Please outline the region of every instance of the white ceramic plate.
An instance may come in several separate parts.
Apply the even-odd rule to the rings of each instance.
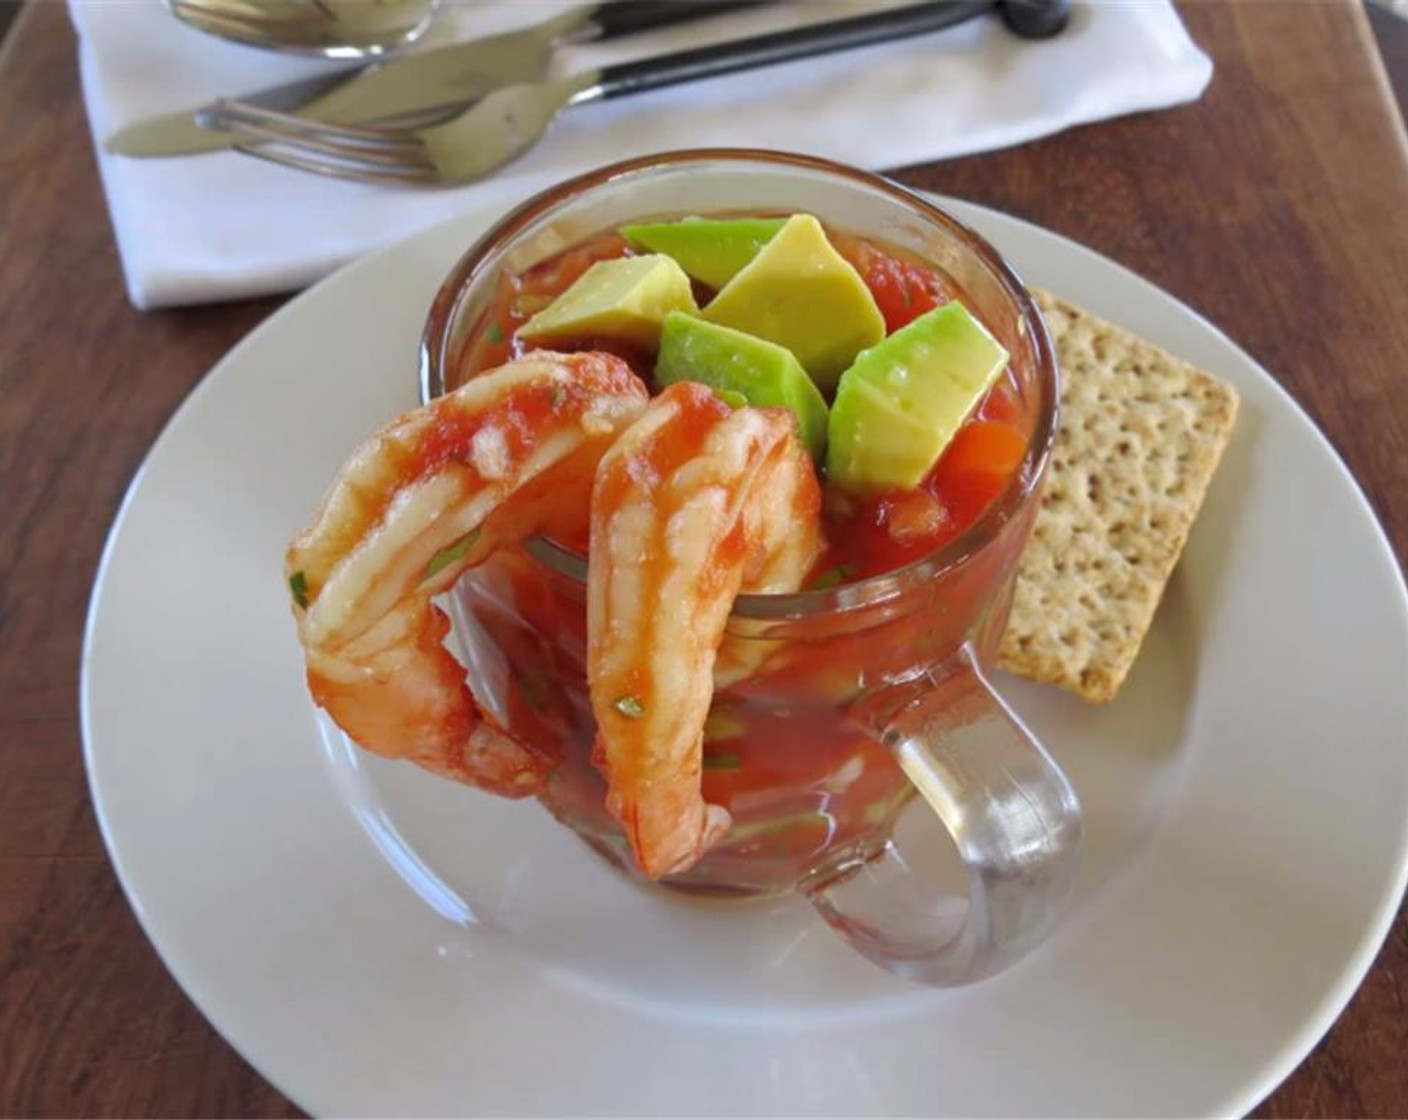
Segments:
[[[476,215],[350,267],[287,305],[224,359],[176,414],[137,476],[112,533],[92,601],[83,666],[83,722],[92,792],[117,870],[144,928],[181,984],[226,1038],[281,1090],[316,1114],[834,1114],[1201,1115],[1245,1112],[1298,1063],[1343,1007],[1385,936],[1408,872],[1408,600],[1393,556],[1362,495],[1325,441],[1266,373],[1205,321],[1133,274],[1056,236],[986,210],[955,204],[1028,277],[1233,381],[1245,399],[1239,427],[1141,658],[1117,704],[1103,710],[1012,680],[1006,691],[1067,769],[1087,809],[1088,859],[1074,911],[1051,942],[1010,972],[976,987],[946,993],[909,986],[857,958],[799,903],[704,904],[630,886],[532,804],[502,802],[351,751],[323,730],[305,693],[280,558],[350,446],[416,400],[415,345],[435,285],[485,221]]]

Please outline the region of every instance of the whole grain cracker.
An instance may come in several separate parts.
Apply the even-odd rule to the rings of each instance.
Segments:
[[[1046,292],[1033,292],[1046,318],[1062,375],[1060,424],[1042,505],[1020,563],[1010,620],[1000,648],[999,667],[1027,678],[1068,688],[1091,702],[1109,702],[1115,696],[1137,654],[1233,428],[1239,401],[1235,389],[1159,348]]]

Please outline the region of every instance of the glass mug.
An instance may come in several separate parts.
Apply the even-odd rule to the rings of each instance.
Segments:
[[[500,281],[596,234],[630,222],[683,216],[809,212],[828,225],[900,248],[947,273],[1008,352],[1019,387],[1028,446],[1023,467],[974,525],[936,552],[884,576],[789,595],[741,596],[734,605],[716,670],[714,702],[705,731],[703,796],[731,812],[733,826],[693,867],[660,881],[667,888],[733,896],[798,890],[860,952],[894,973],[933,985],[958,985],[986,977],[1017,961],[1045,937],[1070,899],[1079,860],[1081,825],[1078,803],[1066,778],[985,679],[1008,615],[1017,560],[1034,521],[1056,423],[1057,375],[1051,343],[1027,291],[989,244],[927,201],[887,180],[819,159],[775,152],[699,149],[614,164],[547,190],[505,217],[462,257],[435,297],[421,344],[422,397],[428,400],[457,385],[461,363]],[[638,875],[623,835],[605,808],[605,783],[590,760],[595,728],[586,685],[586,561],[539,537],[467,572],[450,597],[455,635],[485,709],[515,736],[559,760],[542,801],[555,817],[623,871]],[[968,880],[966,899],[912,868],[893,832],[898,818],[916,791],[930,805],[954,840]]]

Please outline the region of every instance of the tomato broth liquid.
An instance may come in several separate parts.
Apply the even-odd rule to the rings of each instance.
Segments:
[[[774,625],[734,619],[720,654],[703,750],[702,795],[731,812],[733,827],[691,870],[666,881],[689,889],[737,894],[788,890],[825,858],[862,858],[881,844],[913,789],[863,719],[839,717],[877,683],[912,677],[971,639],[982,662],[990,664],[1010,606],[1010,571],[1037,503],[1000,532],[997,540],[930,587],[905,593],[905,604],[858,608],[843,626],[794,627],[779,638]],[[624,838],[605,807],[606,785],[591,757],[595,730],[586,683],[585,585],[533,556],[533,545],[499,553],[465,577],[455,595],[456,624],[487,710],[517,738],[554,759],[555,769],[543,804],[603,854],[628,871],[634,867]],[[823,488],[823,526],[827,547],[806,588],[832,587],[897,570],[942,548],[968,529],[1023,469],[1036,409],[1009,368],[989,390],[918,488],[854,496]],[[494,297],[459,351],[455,385],[531,350],[514,333],[598,261],[634,254],[620,234],[606,232],[575,245],[519,274],[501,276]],[[887,335],[936,306],[957,298],[978,313],[953,279],[891,247],[828,227],[827,237],[864,279],[885,319]],[[607,350],[625,359],[654,392],[654,355],[606,338],[585,338],[556,350]],[[586,538],[558,543],[584,557]],[[703,308],[714,291],[696,284],[696,302]]]

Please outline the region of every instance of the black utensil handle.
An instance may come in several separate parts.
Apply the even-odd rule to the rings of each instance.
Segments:
[[[1060,32],[1067,24],[1070,14],[1069,0],[999,0],[998,4],[1004,24],[1014,33],[1025,38],[1037,39],[1048,38]]]
[[[796,28],[744,40],[729,41],[683,52],[620,64],[602,69],[588,99],[601,99],[624,96],[686,82],[877,43],[942,29],[993,10],[992,0],[939,0],[923,4]]]
[[[609,0],[601,4],[590,22],[597,29],[593,40],[600,41],[612,39],[659,27],[681,23],[728,12],[736,9],[760,6],[768,0]]]

